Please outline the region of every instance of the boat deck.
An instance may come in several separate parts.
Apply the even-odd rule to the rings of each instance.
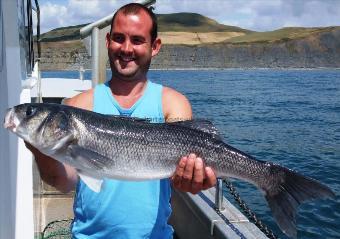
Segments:
[[[246,218],[240,211],[227,200],[224,198],[222,206],[225,209],[218,213],[215,209],[215,205],[214,201],[215,189],[211,188],[196,195],[174,191],[172,195],[172,201],[173,213],[171,217],[170,222],[174,227],[176,233],[179,238],[184,238],[207,239],[211,238],[220,239],[232,239],[236,238],[249,239],[264,239],[268,238],[263,232]]]

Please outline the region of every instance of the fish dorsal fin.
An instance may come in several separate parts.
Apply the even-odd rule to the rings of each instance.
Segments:
[[[92,190],[97,193],[99,193],[101,190],[101,188],[103,180],[101,179],[86,175],[86,174],[79,170],[78,169],[78,174],[82,181]]]
[[[202,120],[194,119],[196,120],[191,120],[172,122],[168,124],[176,125],[193,129],[201,131],[209,134],[216,139],[221,139],[221,137],[219,134],[218,129],[214,126],[212,122],[208,120]]]

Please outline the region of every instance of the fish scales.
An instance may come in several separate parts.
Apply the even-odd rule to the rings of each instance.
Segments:
[[[115,158],[116,165],[114,169],[118,171],[120,169],[134,167],[136,176],[137,176],[140,169],[143,175],[145,168],[157,167],[168,171],[168,177],[173,172],[180,155],[186,153],[195,152],[200,155],[204,155],[204,152],[210,150],[202,148],[206,145],[201,139],[203,134],[199,131],[195,130],[191,133],[196,134],[196,136],[187,137],[192,130],[183,127],[176,131],[173,125],[159,124],[151,124],[143,122],[127,120],[126,124],[121,124],[122,119],[117,123],[112,121],[112,117],[104,118],[100,121],[93,121],[80,114],[72,116],[76,118],[78,132],[81,128],[82,133],[78,144],[83,147],[98,152],[100,151],[105,157]],[[85,126],[90,123],[90,127]],[[119,166],[120,162],[124,165]],[[138,157],[138,161],[134,160]]]
[[[276,221],[283,232],[290,237],[296,238],[296,211],[298,206],[306,200],[336,196],[328,187],[313,179],[301,175],[294,171],[273,163],[258,160],[247,154],[223,142],[218,135],[215,127],[209,121],[188,121],[168,123],[151,123],[146,120],[116,116],[108,116],[68,106],[56,104],[32,104],[19,105],[8,110],[5,117],[4,127],[8,129],[31,144],[43,153],[61,162],[73,166],[87,185],[95,191],[99,191],[103,177],[127,180],[144,180],[166,178],[170,177],[174,172],[179,159],[183,156],[194,153],[203,158],[205,164],[213,169],[218,178],[234,177],[252,183],[264,192],[265,197]]]

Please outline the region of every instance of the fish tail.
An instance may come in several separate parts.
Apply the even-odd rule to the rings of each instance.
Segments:
[[[329,197],[335,197],[335,194],[326,186],[312,179],[299,174],[289,169],[276,165],[271,164],[270,169],[272,178],[275,179],[276,183],[261,188],[265,191],[265,196],[270,208],[271,208],[273,215],[281,230],[290,237],[297,238],[296,223],[296,211],[298,206],[305,201],[313,199]]]

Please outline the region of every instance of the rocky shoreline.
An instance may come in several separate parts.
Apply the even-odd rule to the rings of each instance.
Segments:
[[[158,56],[154,60],[151,66],[152,69],[201,69],[250,68],[340,68],[340,27],[335,27],[330,30],[316,33],[303,38],[293,39],[282,39],[277,41],[267,42],[258,42],[230,43],[226,42],[209,44],[188,45],[182,44],[174,45],[168,44],[164,44]],[[41,69],[44,71],[51,70],[78,70],[81,64],[85,69],[91,69],[91,61],[83,45],[79,39],[74,41],[56,42],[50,42],[42,43]]]

